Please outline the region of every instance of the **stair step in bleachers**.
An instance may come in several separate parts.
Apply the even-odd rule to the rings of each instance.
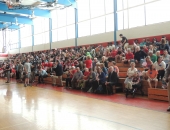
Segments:
[[[159,100],[168,101],[168,93],[167,89],[161,89],[155,88],[157,89],[153,88],[148,88],[148,98],[153,99]]]

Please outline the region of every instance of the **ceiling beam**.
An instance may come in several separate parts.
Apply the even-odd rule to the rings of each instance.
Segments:
[[[8,29],[6,28],[11,29],[19,29],[20,27],[16,25],[10,24],[9,23],[3,24],[0,23],[0,29]]]
[[[29,18],[24,16],[20,16],[9,14],[4,14],[0,13],[0,21],[4,22],[8,22],[16,24],[16,23],[19,24],[28,24],[33,25],[33,20]]]
[[[7,5],[4,3],[0,3],[0,11],[12,13],[16,13],[20,14],[31,15],[29,16],[33,15],[33,13],[34,11],[34,15],[40,17],[45,17],[50,18],[51,17],[50,10],[45,10],[36,8],[30,9],[14,9],[16,8],[12,9],[8,9]]]

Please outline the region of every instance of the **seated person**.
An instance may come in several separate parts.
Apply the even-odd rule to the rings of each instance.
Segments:
[[[137,70],[135,67],[135,63],[133,62],[131,62],[130,66],[132,66],[128,69],[127,74],[128,77],[125,79],[124,83],[126,88],[128,88],[128,83],[131,82],[134,75]]]
[[[152,53],[154,52],[149,52],[149,55],[152,62],[155,63],[157,60],[157,56],[154,54]]]
[[[113,65],[113,71],[116,72],[118,77],[119,77],[119,69],[116,65],[116,62],[113,61],[112,63],[113,63],[112,67]]]
[[[105,67],[103,63],[100,63],[100,66],[102,70],[105,74],[106,78],[108,77],[108,71],[106,67]]]
[[[164,77],[166,65],[161,56],[159,58],[158,56],[157,62],[154,63],[154,67],[158,72],[157,79],[160,80]]]
[[[140,46],[142,49],[145,44],[146,46],[146,39],[142,39],[144,40],[140,43]]]
[[[83,74],[79,67],[76,68],[77,71],[75,72],[71,81],[72,86],[73,90],[75,88],[77,88],[78,82],[82,79],[83,75]]]
[[[132,81],[127,83],[126,88],[126,89],[130,90],[130,92],[134,93],[136,90],[137,89],[141,86],[140,83],[140,77],[138,73],[138,71],[136,71],[133,76],[132,79]],[[141,91],[142,93],[143,95],[143,91]]]
[[[93,92],[97,92],[96,91],[100,84],[101,85],[103,89],[103,93],[105,88],[104,86],[106,79],[105,73],[101,70],[103,69],[99,67],[97,69],[96,79],[93,83],[92,88]]]
[[[47,77],[48,77],[48,76],[47,72],[43,69],[42,68],[41,66],[39,73],[38,82],[40,83],[44,83],[44,80],[43,79]]]
[[[156,51],[156,54],[157,58],[161,56],[160,51]]]
[[[75,72],[76,72],[75,66],[71,66],[73,67],[69,70],[68,70],[67,74],[66,83],[66,87],[64,88],[67,88],[69,84],[70,89],[72,86],[71,81]]]
[[[117,55],[115,57],[115,62],[117,63],[119,58],[120,62],[121,61],[124,54],[121,47],[119,47],[117,53]]]
[[[114,93],[113,90],[113,85],[114,85],[118,82],[118,78],[117,74],[114,70],[113,66],[110,66],[109,69],[109,74],[106,82],[105,83],[107,90],[107,94],[113,94]]]
[[[170,55],[169,55],[167,50],[164,50],[163,60],[166,64],[166,68],[167,67],[170,61]]]
[[[159,45],[158,50],[159,50],[161,55],[163,55],[163,51],[165,50],[169,51],[169,47],[166,43],[166,41],[163,37],[161,40],[161,44]]]
[[[115,57],[117,54],[117,50],[114,48],[113,47],[111,54],[112,61],[115,61]]]
[[[136,47],[136,51],[134,55],[135,64],[136,63],[141,63],[142,64],[144,60],[144,59],[147,55],[144,51],[140,50],[140,47]]]
[[[84,75],[83,75],[81,80],[78,81],[78,83],[77,87],[82,89],[83,88],[86,86],[86,83],[88,79],[88,77],[90,73],[88,68],[85,68]]]
[[[91,67],[89,70],[89,75],[87,79],[86,86],[85,84],[84,88],[82,88],[83,91],[87,91],[91,88],[93,83],[96,79],[96,74]]]
[[[146,74],[147,74],[148,78],[147,82],[148,82],[149,87],[152,88],[151,83],[151,81],[155,82],[155,89],[157,86],[158,81],[157,77],[158,71],[153,67],[155,66],[151,65],[149,70],[148,70]]]
[[[143,50],[147,55],[149,51],[146,45],[143,46]]]
[[[121,61],[125,63],[129,63],[133,61],[134,61],[134,57],[133,53],[132,53],[130,48],[128,48],[128,50],[126,51],[128,51],[125,55],[125,59],[124,59]]]

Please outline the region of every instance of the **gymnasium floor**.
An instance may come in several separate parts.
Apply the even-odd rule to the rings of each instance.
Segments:
[[[130,97],[126,99],[124,95],[120,94],[116,94],[112,96],[91,94],[78,91],[74,90],[66,90],[63,88],[55,88],[48,85],[41,85],[30,87],[25,88],[22,84],[16,84],[14,80],[9,84],[5,84],[5,80],[0,79],[0,130],[170,130],[170,113],[165,112],[169,103],[165,102],[157,101],[153,100],[149,100],[145,97],[141,98],[134,98],[134,99]]]

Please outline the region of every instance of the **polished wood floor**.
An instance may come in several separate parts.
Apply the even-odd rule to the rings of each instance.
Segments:
[[[55,91],[53,90],[36,87],[23,87],[23,84],[18,84],[14,83],[6,84],[4,83],[5,81],[1,79],[0,82],[0,130],[170,130],[170,114],[166,112],[155,111],[147,109],[130,106],[121,104],[88,97]]]

